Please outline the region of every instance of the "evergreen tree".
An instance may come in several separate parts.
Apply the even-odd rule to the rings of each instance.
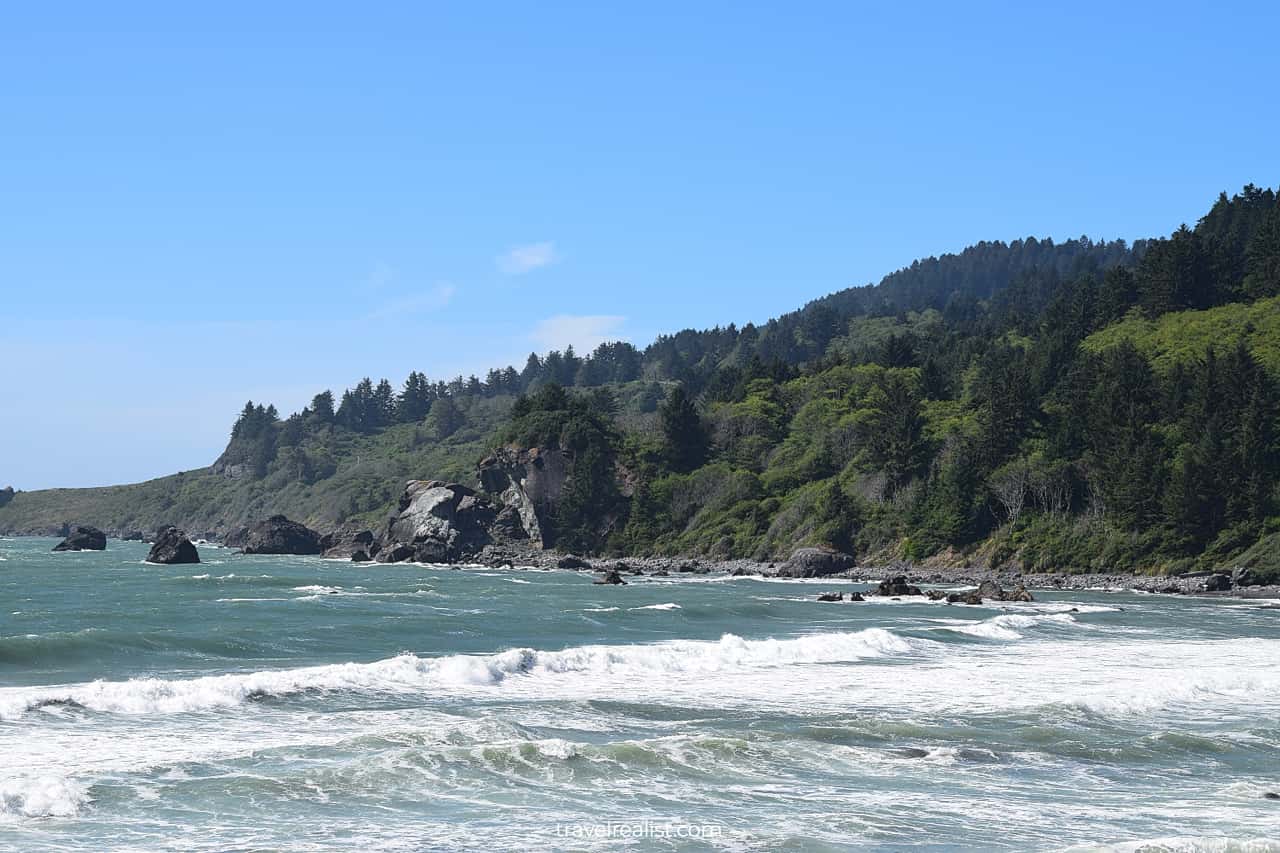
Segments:
[[[710,443],[709,434],[696,407],[682,386],[675,386],[660,410],[662,430],[668,463],[674,471],[691,471],[705,461]]]

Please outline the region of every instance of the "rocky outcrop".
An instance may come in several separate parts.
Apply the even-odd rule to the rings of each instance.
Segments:
[[[492,529],[501,509],[487,497],[466,486],[438,481],[409,481],[395,511],[389,519],[381,547],[375,558],[380,562],[398,562],[408,560],[436,563],[452,562],[475,557],[493,541]]]
[[[371,530],[341,530],[323,535],[320,541],[323,557],[334,559],[354,559],[357,554],[363,553],[366,561],[377,554],[380,546]]]
[[[994,580],[989,579],[981,581],[975,593],[979,598],[999,601],[1026,602],[1034,601],[1032,594],[1020,583],[1012,590],[1005,590]]]
[[[496,497],[502,508],[491,531],[495,539],[510,541],[527,540],[538,547],[549,547],[543,521],[551,516],[560,499],[571,468],[571,459],[563,450],[532,448],[524,449],[504,448],[480,462],[479,479],[483,491]]]
[[[946,595],[945,600],[950,604],[980,605],[984,602],[981,596],[975,589],[970,591],[954,592]]]
[[[51,550],[58,552],[69,551],[106,550],[106,537],[103,531],[91,526],[75,526],[61,542]]]
[[[821,593],[816,599],[820,602],[839,602],[844,600],[844,596],[843,593],[835,592]]]
[[[897,576],[880,581],[875,594],[879,596],[922,596],[923,594],[919,587],[909,584],[906,576]]]
[[[0,507],[3,507],[12,501],[16,493],[12,486],[8,486],[3,489],[0,489]]]
[[[197,550],[190,540],[182,530],[172,526],[167,526],[157,531],[154,543],[147,557],[147,562],[161,564],[194,564],[200,562]]]
[[[567,555],[557,560],[557,568],[569,570],[589,570],[593,567],[588,561],[573,555]]]
[[[1211,575],[1205,579],[1204,586],[1204,591],[1209,592],[1222,592],[1229,591],[1232,587],[1232,578],[1225,574],[1217,573]]]
[[[789,560],[776,571],[779,577],[807,578],[818,577],[836,574],[853,569],[856,563],[852,556],[830,548],[807,547],[795,550]]]
[[[604,573],[602,577],[596,579],[592,582],[599,585],[627,585],[627,581],[622,578],[619,572],[615,569],[609,569]]]
[[[249,528],[241,549],[244,554],[311,555],[321,554],[321,536],[315,531],[282,515],[276,515]]]

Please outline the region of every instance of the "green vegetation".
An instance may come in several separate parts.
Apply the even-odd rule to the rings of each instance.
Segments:
[[[777,559],[804,544],[830,544],[872,561],[898,558],[1019,564],[1029,569],[1175,571],[1239,564],[1280,573],[1280,434],[1280,211],[1274,191],[1249,186],[1236,196],[1221,196],[1197,226],[1138,243],[1040,240],[982,243],[960,253],[920,261],[873,286],[845,289],[764,324],[684,331],[661,337],[642,351],[626,343],[603,344],[585,358],[568,348],[478,377],[434,383],[415,371],[397,393],[388,381],[364,380],[338,397],[322,391],[305,410],[281,421],[271,405],[246,404],[226,450],[211,469],[117,489],[19,493],[0,512],[0,529],[32,529],[78,519],[118,529],[170,521],[198,530],[232,526],[278,510],[320,525],[378,518],[410,477],[473,479],[475,461],[496,443],[563,449],[573,464],[548,532],[559,547],[587,552],[684,553]]]

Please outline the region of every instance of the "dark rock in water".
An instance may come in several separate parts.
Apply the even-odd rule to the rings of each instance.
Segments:
[[[377,562],[384,563],[400,562],[411,560],[414,556],[415,550],[413,546],[402,544],[394,544],[380,550],[377,556]]]
[[[588,561],[573,555],[568,555],[560,558],[557,562],[557,567],[561,569],[574,570],[588,570],[592,569],[592,565]]]
[[[593,583],[601,585],[627,585],[627,583],[616,569],[608,569],[601,578],[596,579]]]
[[[947,600],[949,596],[944,590],[927,590],[927,596],[930,601]]]
[[[145,534],[139,530],[130,530],[128,531],[123,531],[119,537],[122,541],[137,541],[141,542],[146,540]]]
[[[950,593],[946,597],[946,601],[951,604],[981,605],[983,600],[976,590]]]
[[[835,602],[844,600],[844,594],[837,592],[827,592],[819,595],[817,599],[820,602]]]
[[[106,550],[106,536],[101,530],[90,526],[78,526],[70,531],[66,538],[52,549],[56,552],[67,551]]]
[[[982,597],[1001,601],[1004,593],[1000,585],[996,581],[988,579],[981,582],[976,591]]]
[[[876,591],[876,595],[883,596],[923,596],[922,591],[916,586],[909,584],[906,576],[897,576],[880,581]]]
[[[367,562],[371,560],[371,556],[367,551],[361,550],[356,550],[351,554],[350,561],[353,562]]]
[[[251,527],[241,549],[244,554],[313,555],[321,554],[320,535],[315,531],[282,515],[276,515]]]
[[[183,531],[173,526],[167,526],[157,531],[154,543],[147,557],[147,562],[161,564],[194,564],[200,562],[197,550]]]
[[[1012,591],[1005,591],[996,581],[988,579],[981,582],[975,593],[981,598],[999,601],[1026,602],[1035,601],[1032,595],[1021,583]]]
[[[795,550],[789,560],[776,571],[779,577],[809,578],[826,576],[850,570],[855,567],[855,560],[851,555],[829,548],[808,547]]]
[[[909,747],[895,750],[896,754],[906,758],[924,758],[929,755],[929,751],[919,748]]]
[[[700,564],[695,560],[687,560],[677,565],[676,570],[680,573],[699,573],[701,568]]]
[[[1226,574],[1217,573],[1209,576],[1204,583],[1204,591],[1209,592],[1220,592],[1229,591],[1232,587],[1232,579]]]
[[[322,555],[327,558],[350,558],[359,550],[371,556],[377,554],[378,548],[373,532],[368,530],[342,531],[327,534],[321,538]]]
[[[1263,798],[1269,800],[1280,800],[1280,793],[1272,792],[1267,792],[1263,794]]]

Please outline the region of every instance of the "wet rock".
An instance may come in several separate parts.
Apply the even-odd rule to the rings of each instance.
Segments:
[[[322,555],[327,558],[335,559],[343,559],[352,557],[357,551],[362,551],[371,556],[376,554],[378,549],[373,532],[369,530],[352,531],[348,530],[327,534],[321,539]]]
[[[865,601],[864,596],[860,593],[855,591],[849,594],[849,602],[861,602]]]
[[[916,586],[909,584],[907,577],[902,575],[882,580],[878,586],[875,594],[881,596],[922,596],[923,592]]]
[[[944,591],[935,589],[927,591],[927,598],[931,601],[948,600],[948,594]]]
[[[596,579],[592,582],[599,585],[627,585],[627,583],[616,569],[609,569],[604,573],[602,577]]]
[[[1030,591],[1020,584],[1012,592],[1006,592],[1001,600],[1015,602],[1033,602],[1034,598]]]
[[[592,570],[592,565],[587,561],[579,557],[572,555],[567,555],[559,559],[556,564],[558,568],[570,570]]]
[[[957,592],[950,593],[946,597],[946,601],[950,604],[981,605],[983,600],[976,590],[971,591]]]
[[[826,576],[850,570],[855,566],[855,560],[851,555],[829,548],[808,547],[798,549],[792,553],[791,558],[777,570],[778,577],[810,578]]]
[[[1263,794],[1263,798],[1269,800],[1280,800],[1280,793],[1272,792],[1267,792]]]
[[[317,532],[297,522],[292,521],[283,515],[276,515],[251,527],[241,550],[245,554],[316,555],[321,553],[320,536]]]
[[[91,526],[76,526],[61,542],[51,550],[58,552],[67,551],[106,550],[106,535],[100,530]]]
[[[198,551],[183,531],[173,526],[167,526],[157,531],[154,543],[147,557],[147,562],[161,564],[196,564],[200,562]]]
[[[834,602],[843,601],[844,597],[843,593],[835,592],[827,592],[819,595],[817,599],[820,602]]]
[[[370,554],[364,550],[354,550],[350,557],[350,562],[368,562],[372,559]]]

